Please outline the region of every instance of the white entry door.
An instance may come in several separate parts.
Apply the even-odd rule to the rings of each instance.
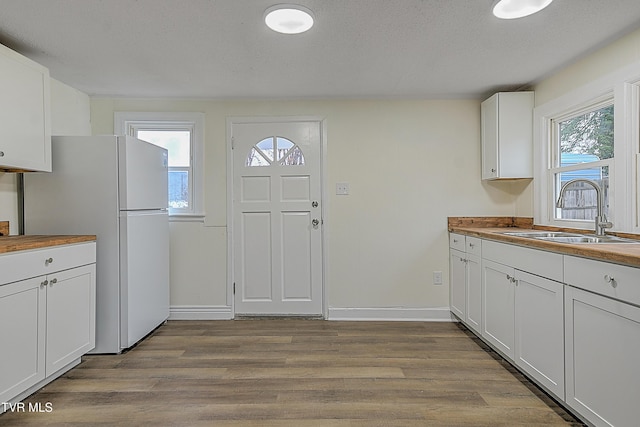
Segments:
[[[231,124],[233,176],[233,263],[236,315],[322,315],[322,274],[320,128],[321,122],[235,123]]]

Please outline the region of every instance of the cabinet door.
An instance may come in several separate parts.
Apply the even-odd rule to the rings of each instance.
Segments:
[[[46,370],[48,376],[52,374],[95,347],[95,264],[89,265],[52,274],[48,276],[46,317],[47,323]]]
[[[636,426],[640,417],[639,397],[640,393],[640,308],[568,286],[565,291],[566,403],[596,426]]]
[[[482,161],[482,179],[484,180],[498,177],[498,93],[481,103],[481,121]]]
[[[498,350],[513,361],[514,356],[514,280],[514,269],[488,260],[482,260],[482,290],[483,294],[482,303],[483,327],[482,336]]]
[[[478,334],[482,334],[482,279],[481,260],[478,256],[467,254],[466,269],[466,324]]]
[[[49,115],[50,106],[49,86],[50,82],[48,70],[40,65],[5,47],[0,44],[0,112],[0,127],[2,134],[0,142],[0,168],[51,171],[51,145]]]
[[[450,249],[450,309],[453,314],[463,321],[465,320],[466,306],[466,295],[465,284],[466,280],[465,253],[454,249]]]
[[[45,376],[44,352],[45,338],[45,291],[41,284],[46,278],[40,277],[0,286],[0,324],[2,328],[0,359],[0,402],[7,402],[25,390],[42,380]]]
[[[564,284],[516,270],[515,309],[515,362],[524,371],[559,398],[564,399]]]

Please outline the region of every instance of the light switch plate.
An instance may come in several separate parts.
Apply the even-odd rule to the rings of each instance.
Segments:
[[[343,183],[345,182],[341,183],[336,183],[336,195],[348,195],[349,193],[349,183]]]

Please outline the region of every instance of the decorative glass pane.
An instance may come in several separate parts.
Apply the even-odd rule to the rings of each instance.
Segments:
[[[573,164],[614,158],[614,106],[611,105],[559,122],[560,159],[561,167],[565,164]]]
[[[168,175],[169,201],[169,208],[187,208],[189,205],[189,171],[169,171]]]
[[[255,148],[252,148],[247,158],[246,166],[269,166],[270,162],[260,153],[260,151]]]
[[[296,147],[289,151],[285,158],[279,162],[283,165],[288,165],[286,166],[295,165],[304,165],[305,163],[303,154],[299,147]]]
[[[162,147],[168,150],[168,163],[169,167],[190,167],[191,151],[191,132],[187,130],[137,130],[137,138]]]
[[[257,144],[256,145],[265,156],[268,160],[272,161],[275,159],[274,154],[274,139],[272,137],[264,139]]]
[[[270,137],[262,140],[255,145],[250,151],[246,161],[246,166],[270,166],[277,160],[278,164],[287,166],[294,165],[304,165],[305,163],[303,154],[300,148],[291,141],[282,137]]]
[[[288,152],[295,144],[289,140],[285,138],[279,137],[277,137],[277,160],[280,160],[286,156]]]
[[[570,185],[565,191],[563,196],[564,204],[563,208],[556,208],[556,218],[561,219],[565,219],[588,220],[593,221],[597,215],[597,194],[593,186],[583,182],[579,182]],[[590,180],[594,182],[602,188],[604,200],[604,214],[608,216],[609,200],[609,166],[591,168],[557,173],[555,176],[556,182],[556,202],[562,187],[571,180],[580,178]]]

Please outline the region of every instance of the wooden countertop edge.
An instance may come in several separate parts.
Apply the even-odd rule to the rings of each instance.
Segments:
[[[27,250],[38,249],[56,246],[79,243],[95,241],[96,235],[18,235],[16,236],[4,236],[0,237],[0,254]]]
[[[553,227],[537,227],[531,228],[509,227],[498,227],[494,228],[482,227],[461,227],[449,225],[449,231],[470,236],[529,247],[558,253],[637,267],[640,267],[640,244],[607,244],[603,243],[593,244],[573,244],[552,242],[530,238],[520,237],[503,234],[507,232],[521,232],[546,230],[555,231],[567,231],[579,233],[590,234],[588,230],[561,229]],[[621,237],[637,238],[637,235],[617,234]]]

